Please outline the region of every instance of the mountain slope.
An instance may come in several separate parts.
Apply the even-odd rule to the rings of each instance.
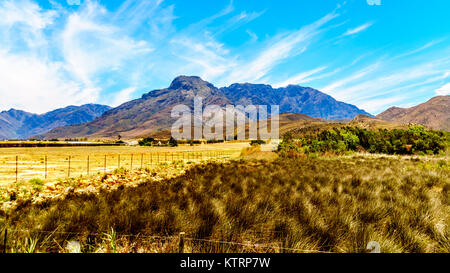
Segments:
[[[282,88],[275,89],[268,85],[245,83],[247,84],[235,84],[221,89],[225,95],[229,98],[236,104],[249,105],[249,104],[258,105],[280,105],[280,113],[302,113],[314,117],[328,119],[353,119],[357,114],[371,115],[353,105],[337,101],[330,96],[317,90],[307,87],[292,85]]]
[[[18,130],[22,127],[26,120],[34,115],[30,113],[24,111],[13,109],[8,110],[10,111],[4,111],[0,112],[0,139],[5,139],[20,138],[22,137],[18,134]]]
[[[450,131],[450,95],[445,96],[438,96],[433,98],[426,102],[411,108],[405,108],[393,107],[378,115],[377,118],[388,121],[406,124],[412,123],[424,125],[433,129]]]
[[[180,76],[173,81],[169,88],[165,89],[152,91],[144,95],[139,99],[134,100],[121,105],[109,111],[102,116],[86,124],[70,126],[55,129],[42,136],[46,138],[63,137],[69,136],[74,137],[88,136],[93,137],[115,137],[119,134],[126,138],[133,138],[152,134],[161,131],[170,130],[171,126],[174,121],[171,117],[171,112],[173,107],[180,104],[187,105],[192,109],[194,105],[194,97],[199,96],[203,97],[203,105],[213,104],[223,106],[233,103],[224,96],[222,92],[211,84],[197,77],[192,77]]]
[[[0,112],[0,139],[25,139],[37,134],[42,134],[54,128],[68,125],[84,123],[90,121],[112,108],[111,107],[97,104],[86,104],[88,105],[76,106],[70,106],[52,111],[41,115],[29,113],[24,111],[13,109],[6,111]]]
[[[162,133],[166,134],[175,120],[170,117],[171,109],[178,104],[188,105],[192,110],[195,95],[203,97],[203,105],[209,105],[213,104],[221,106],[232,105],[273,105],[279,104],[281,113],[286,112],[301,113],[320,118],[352,118],[358,114],[368,114],[352,105],[342,103],[323,93],[314,89],[297,86],[275,89],[268,85],[244,84],[234,84],[228,87],[219,89],[198,77],[181,76],[176,78],[168,88],[149,92],[139,99],[131,101],[109,111],[92,121],[84,124],[57,128],[41,136],[45,138],[80,137],[86,136],[93,137],[115,137],[120,134],[124,138],[133,138]]]

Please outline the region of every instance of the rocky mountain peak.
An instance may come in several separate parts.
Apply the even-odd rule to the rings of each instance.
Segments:
[[[214,88],[215,87],[211,84],[201,79],[200,77],[196,76],[177,76],[172,82],[169,88],[169,89],[176,90],[181,90],[200,89],[206,87],[210,88]]]

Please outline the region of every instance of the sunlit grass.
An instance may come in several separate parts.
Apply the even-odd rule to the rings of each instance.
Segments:
[[[26,252],[26,246],[20,247],[28,237],[36,241],[35,250],[44,252],[55,251],[64,252],[64,246],[72,239],[81,243],[84,252],[174,252],[178,250],[177,237],[180,232],[186,232],[186,252],[300,252],[305,251],[364,252],[368,241],[378,241],[383,252],[450,252],[450,180],[447,164],[417,159],[385,157],[372,158],[356,155],[351,157],[288,159],[278,159],[270,161],[241,160],[228,163],[213,163],[195,167],[183,175],[165,181],[144,183],[132,188],[123,187],[112,191],[102,191],[98,194],[82,194],[37,205],[22,203],[16,210],[9,213],[7,226],[10,230],[9,249],[20,252]],[[30,230],[25,233],[13,230]]]
[[[5,186],[16,182],[16,167],[18,171],[17,180],[20,182],[26,182],[31,179],[38,178],[44,180],[52,180],[60,178],[83,176],[106,172],[110,172],[119,167],[131,169],[143,168],[158,165],[164,163],[170,164],[174,161],[195,162],[200,162],[212,158],[232,158],[238,157],[242,148],[248,146],[248,143],[217,143],[219,144],[198,145],[194,146],[184,145],[177,147],[141,147],[119,146],[89,147],[61,147],[39,148],[0,148],[0,186]]]

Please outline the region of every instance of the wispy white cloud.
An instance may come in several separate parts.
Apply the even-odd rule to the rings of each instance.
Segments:
[[[339,15],[333,12],[327,15],[315,22],[300,29],[274,38],[269,42],[267,47],[252,60],[246,64],[234,69],[227,78],[227,82],[257,81],[265,76],[277,65],[284,60],[300,54],[305,51],[308,44],[320,31],[320,28],[328,22]]]
[[[436,90],[436,94],[439,95],[443,96],[448,95],[450,95],[450,83],[448,83],[444,85],[443,86]]]
[[[55,108],[72,103],[93,102],[97,97],[97,90],[91,90],[89,96],[85,97],[87,91],[72,80],[65,70],[63,62],[50,59],[48,49],[51,45],[44,33],[54,22],[57,15],[54,11],[42,10],[36,3],[26,0],[10,1],[6,0],[0,3],[0,84],[0,109],[7,109],[13,107],[40,113]],[[70,97],[71,101],[66,100]]]
[[[21,24],[25,25],[30,28],[40,30],[53,23],[53,20],[56,15],[54,11],[45,11],[40,8],[40,6],[35,3],[28,0],[5,0],[0,3],[0,25],[7,25],[11,26],[15,24]]]
[[[198,75],[219,85],[224,85],[239,81],[257,81],[269,75],[273,68],[286,60],[302,53],[317,35],[323,31],[322,26],[338,16],[333,12],[316,21],[297,30],[287,31],[261,40],[253,32],[249,32],[257,49],[248,54],[239,54],[233,51],[218,38],[222,33],[231,32],[264,15],[265,11],[252,11],[242,10],[236,11],[232,1],[217,13],[176,30],[173,22],[176,18],[173,5],[163,5],[163,0],[126,0],[114,11],[109,10],[95,0],[84,1],[81,6],[69,9],[53,1],[51,9],[42,9],[39,5],[28,0],[5,0],[0,5],[0,33],[11,34],[0,37],[0,49],[8,58],[4,58],[3,71],[8,65],[5,60],[22,59],[17,65],[26,65],[31,69],[39,69],[46,75],[41,75],[40,79],[46,79],[45,83],[34,77],[29,77],[27,81],[30,85],[48,90],[53,97],[52,102],[36,104],[19,102],[13,98],[8,98],[8,105],[20,106],[29,111],[40,112],[52,109],[56,105],[78,104],[90,102],[100,102],[117,104],[129,98],[141,88],[146,88],[152,77],[167,80],[180,74]],[[30,44],[40,44],[39,48],[30,49],[15,56],[11,55],[10,48],[19,42],[7,40],[15,35],[11,32],[5,32],[12,25],[25,25],[29,28]],[[10,89],[21,89],[25,93],[27,88],[15,80],[0,87],[0,95],[7,92],[5,85]],[[298,81],[302,75],[297,75],[292,81]],[[67,94],[71,95],[71,101],[66,100]],[[36,92],[37,97],[46,92]],[[25,60],[28,60],[34,64],[26,64]],[[33,101],[33,93],[28,96]],[[110,95],[103,97],[105,91]],[[20,29],[21,34],[27,33]]]
[[[130,87],[120,91],[115,95],[114,100],[111,104],[111,106],[115,107],[120,105],[131,100],[132,98],[132,94],[136,92],[138,88],[134,87]]]
[[[44,36],[43,30],[54,23],[54,21],[57,16],[56,12],[43,10],[35,3],[28,0],[19,0],[15,1],[9,0],[0,2],[0,26],[1,42],[0,47],[4,49],[13,50],[23,50],[24,47],[35,49],[46,45],[47,41]]]
[[[358,80],[366,76],[375,71],[379,68],[381,64],[380,62],[376,62],[376,63],[370,65],[345,78],[342,78],[322,88],[323,91],[333,95],[337,96],[343,93],[343,91],[339,91],[341,87]]]
[[[277,65],[287,59],[298,55],[305,51],[309,42],[319,33],[322,31],[320,28],[338,15],[333,12],[313,23],[298,30],[290,31],[277,35],[261,43],[260,49],[244,56],[232,53],[223,43],[219,42],[216,37],[218,33],[250,21],[260,16],[265,12],[241,12],[237,15],[232,17],[219,29],[214,29],[211,31],[207,31],[205,26],[213,23],[216,19],[229,14],[233,9],[229,6],[217,14],[210,17],[179,31],[170,40],[171,54],[177,57],[184,62],[177,62],[177,67],[172,71],[188,71],[201,76],[207,80],[212,81],[219,85],[225,85],[236,82],[245,81],[257,81],[268,75],[269,72]],[[253,43],[258,39],[256,35],[250,32],[250,35],[254,37]]]
[[[274,87],[284,87],[290,85],[294,85],[308,82],[314,79],[311,76],[316,74],[326,69],[328,67],[324,66],[323,67],[319,67],[315,69],[309,71],[303,72],[285,80],[285,81],[274,84],[273,83]]]
[[[343,34],[343,36],[347,36],[356,34],[361,32],[367,29],[373,25],[373,22],[369,22],[355,28],[349,29]]]
[[[376,112],[380,110],[378,109],[386,109],[387,104],[388,105],[394,105],[400,102],[406,98],[403,96],[392,96],[394,97],[381,98],[373,99],[369,101],[363,102],[359,104],[359,107],[370,113],[378,113]]]
[[[228,5],[217,13],[201,20],[200,21],[190,25],[182,31],[188,33],[192,33],[192,34],[196,33],[198,36],[198,32],[199,30],[202,32],[212,23],[216,20],[223,17],[228,15],[235,11],[235,8],[233,4],[233,0],[231,0]]]
[[[211,80],[216,78],[231,70],[235,65],[231,56],[228,56],[229,51],[225,49],[223,44],[219,43],[212,39],[204,40],[196,40],[193,38],[185,36],[183,37],[179,36],[175,39],[172,39],[170,43],[173,49],[173,54],[182,60],[185,60],[184,65],[178,67],[178,75],[183,71],[190,71],[206,79]]]
[[[116,21],[111,21],[112,15],[102,6],[95,1],[87,1],[76,11],[70,12],[57,5],[55,9],[44,10],[37,3],[26,0],[11,1],[7,0],[0,3],[0,70],[1,76],[0,95],[3,99],[0,104],[0,108],[14,107],[33,112],[40,113],[53,109],[71,104],[80,104],[97,102],[101,99],[100,94],[107,85],[109,80],[105,81],[99,77],[104,73],[129,70],[125,63],[131,61],[138,61],[137,57],[150,52],[152,48],[146,41],[132,39]]]
[[[89,2],[81,11],[71,14],[62,33],[62,51],[69,70],[88,86],[92,85],[94,81],[92,78],[96,73],[106,70],[119,70],[121,66],[126,60],[143,53],[147,53],[153,50],[149,44],[145,41],[138,41],[131,38],[118,27],[106,20],[109,15],[107,11],[101,6],[95,2]]]
[[[13,107],[30,111],[41,113],[67,105],[72,104],[79,104],[91,102],[95,102],[98,98],[99,90],[94,88],[87,89],[82,87],[75,81],[73,81],[63,68],[63,64],[59,62],[44,61],[40,59],[30,56],[24,56],[16,54],[12,54],[0,51],[0,98],[0,109],[7,109]]]
[[[446,57],[435,59],[427,60],[406,68],[390,68],[392,60],[380,60],[375,63],[364,68],[356,73],[332,83],[322,89],[326,92],[332,95],[337,99],[352,103],[364,108],[366,110],[375,113],[388,107],[393,103],[405,99],[410,99],[417,95],[416,92],[411,92],[413,89],[421,86],[430,88],[432,85],[449,77],[450,73],[448,66],[450,63],[450,58]],[[408,89],[410,91],[405,93]]]
[[[234,30],[258,18],[263,15],[266,11],[256,12],[251,12],[249,13],[245,11],[242,12],[234,16],[218,27],[213,30],[214,36],[217,36],[223,33]]]
[[[436,39],[438,40],[433,40],[420,47],[395,56],[396,59],[412,55],[419,53],[440,43],[444,41],[446,39]]]
[[[246,32],[250,37],[252,42],[256,42],[258,39],[258,35],[250,30],[246,30]]]

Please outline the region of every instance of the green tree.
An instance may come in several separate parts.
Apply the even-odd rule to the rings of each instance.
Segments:
[[[168,144],[169,144],[170,147],[177,147],[178,145],[178,144],[177,140],[172,137],[171,137]]]

